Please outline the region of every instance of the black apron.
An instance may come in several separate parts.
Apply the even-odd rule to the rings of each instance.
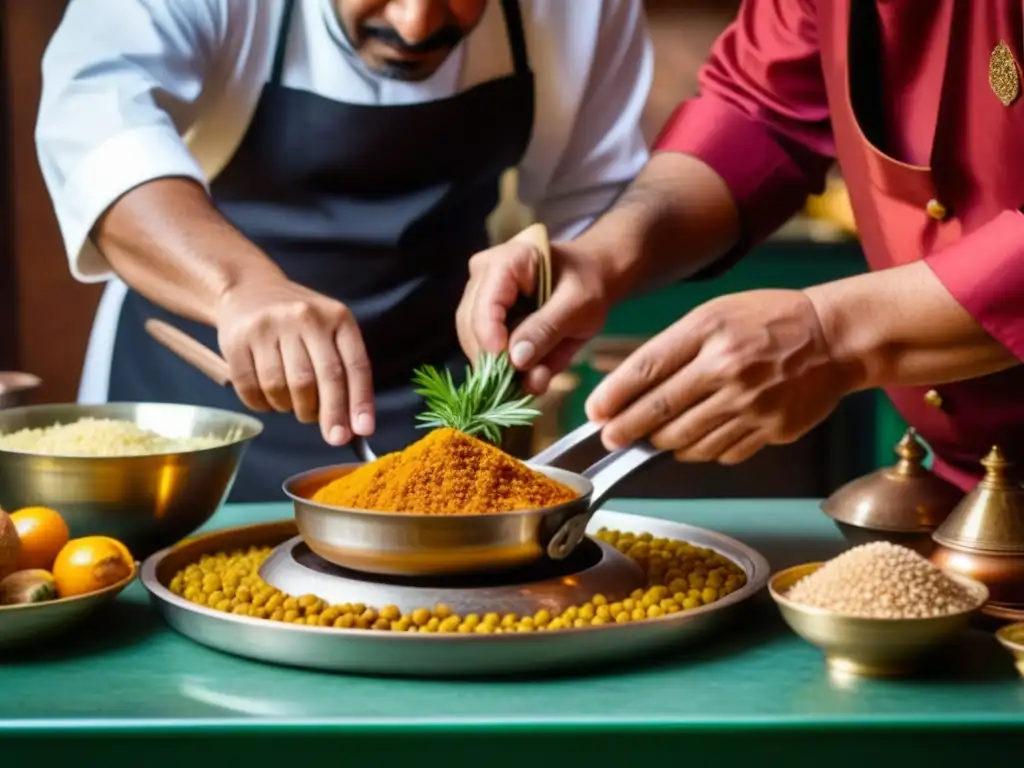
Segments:
[[[501,0],[514,67],[513,75],[480,84],[450,98],[410,105],[382,107],[341,103],[280,84],[294,2],[287,0],[270,80],[264,87],[252,121],[235,155],[210,188],[217,209],[282,268],[290,279],[346,304],[357,318],[373,367],[377,427],[369,445],[379,454],[403,448],[423,435],[414,418],[423,406],[409,383],[414,367],[424,364],[464,367],[455,329],[455,311],[468,278],[468,257],[488,246],[485,220],[497,204],[499,179],[504,169],[518,165],[532,134],[535,83],[528,63],[518,0]],[[218,349],[216,329],[174,316],[134,291],[128,292],[119,318],[110,375],[108,400],[171,402],[238,410],[244,408],[231,388],[221,388],[152,340],[143,329],[147,317],[168,320],[212,349]],[[248,449],[229,500],[236,502],[279,500],[284,478],[314,467],[357,460],[352,449],[331,447],[322,440],[318,425],[300,425],[292,414],[260,414],[266,428]]]

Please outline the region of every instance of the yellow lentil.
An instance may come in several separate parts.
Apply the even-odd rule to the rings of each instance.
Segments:
[[[684,542],[655,538],[647,533],[636,534],[602,530],[595,536],[624,553],[646,570],[646,585],[620,600],[610,601],[606,595],[594,594],[588,602],[566,608],[559,614],[543,608],[532,615],[502,614],[495,612],[470,613],[460,618],[448,605],[437,603],[433,608],[421,607],[405,614],[395,605],[376,607],[361,603],[332,605],[313,594],[290,596],[266,584],[258,576],[259,567],[272,550],[267,547],[204,556],[172,577],[168,586],[173,593],[193,603],[240,616],[311,626],[398,632],[483,634],[544,632],[647,620],[703,607],[737,590],[746,583],[746,575],[737,565],[713,551]]]

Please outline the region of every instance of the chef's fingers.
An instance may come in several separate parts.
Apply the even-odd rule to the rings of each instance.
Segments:
[[[474,303],[477,290],[477,281],[472,279],[467,284],[467,285],[456,312],[456,327],[458,339],[462,350],[468,360],[475,360],[479,353],[479,347],[472,321]]]
[[[286,380],[294,413],[300,423],[313,423],[317,421],[319,408],[316,373],[302,338],[297,335],[287,334],[280,339],[280,346]]]
[[[735,398],[724,390],[719,390],[700,402],[695,404],[651,434],[648,441],[659,450],[674,451],[681,461],[708,461],[716,459],[719,454],[705,455],[701,452],[708,447],[704,442],[725,425],[732,422],[735,416],[735,409],[732,405]],[[693,458],[686,458],[686,451],[695,450]]]
[[[361,333],[355,321],[351,319],[336,335],[336,344],[341,356],[346,371],[350,422],[355,433],[365,437],[373,434],[375,427],[374,394],[371,366]]]
[[[640,347],[602,381],[589,396],[586,402],[586,412],[589,419],[602,424],[612,419],[631,403],[650,391],[688,365],[698,356],[704,337],[688,325],[685,318]],[[655,413],[668,413],[667,405],[656,398],[648,398],[647,406]]]
[[[347,444],[351,438],[351,430],[349,420],[346,371],[332,334],[316,329],[310,329],[302,336],[316,376],[319,408],[319,422],[322,435],[325,441],[336,446]]]
[[[535,396],[540,396],[545,394],[550,385],[552,374],[550,370],[546,366],[540,365],[525,372],[522,382],[522,388],[525,393]]]
[[[757,429],[737,418],[728,421],[713,429],[694,443],[674,451],[676,460],[682,462],[705,462],[716,461],[728,450],[754,433]]]
[[[570,367],[578,353],[586,343],[582,340],[578,339],[567,339],[560,342],[547,356],[540,360],[538,365],[546,367],[552,375],[563,372]]]
[[[647,390],[606,423],[602,431],[602,441],[607,450],[613,450],[627,446],[639,439],[647,437],[667,423],[712,394],[709,380],[698,366],[685,366],[661,383]]]
[[[576,355],[583,346],[585,342],[574,339],[569,339],[558,344],[552,352],[535,366],[528,370],[524,378],[524,389],[528,394],[541,395],[547,391],[554,376],[566,370],[571,364]]]
[[[476,284],[470,320],[475,338],[480,350],[497,354],[506,350],[508,343],[507,315],[521,294],[531,296],[536,293],[537,267],[537,253],[532,247],[522,243],[510,242],[474,256],[470,263],[471,278]]]
[[[285,413],[292,411],[292,404],[285,372],[284,365],[278,339],[253,345],[252,349],[257,379],[264,396],[272,408],[278,412]]]
[[[751,458],[769,443],[763,430],[758,430],[739,441],[729,448],[722,452],[718,459],[718,463],[728,466],[739,464]]]
[[[511,361],[518,369],[527,369],[543,361],[565,340],[573,327],[589,311],[575,282],[563,281],[556,287],[548,301],[535,312],[528,316],[513,332],[509,341],[509,353]]]
[[[271,411],[271,407],[264,396],[257,377],[253,354],[249,346],[245,344],[227,346],[222,349],[225,359],[228,364],[232,384],[241,402],[250,409],[259,412]]]

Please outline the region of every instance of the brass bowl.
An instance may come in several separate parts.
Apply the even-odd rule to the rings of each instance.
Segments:
[[[996,636],[998,640],[1013,656],[1015,660],[1015,665],[1019,673],[1024,677],[1024,622],[1004,626],[997,631]]]
[[[972,609],[955,614],[925,619],[878,619],[846,616],[821,608],[803,605],[787,599],[785,595],[798,581],[819,569],[824,563],[809,563],[784,570],[769,579],[769,590],[787,624],[801,637],[822,651],[830,668],[844,673],[875,677],[887,677],[908,674],[916,670],[930,653],[968,628],[972,616],[988,598],[987,588],[979,582],[954,574],[946,574],[976,593],[978,601]]]
[[[246,446],[263,428],[256,418],[227,411],[184,405],[145,403],[123,403],[90,406],[71,404],[39,405],[0,411],[0,434],[73,422],[86,417],[126,420],[171,438],[210,435],[231,436],[231,441],[213,448],[162,454],[118,457],[54,456],[0,450],[0,507],[10,511],[39,504],[56,509],[67,522],[72,536],[105,535],[121,540],[138,560],[192,533],[211,517],[229,493]]]

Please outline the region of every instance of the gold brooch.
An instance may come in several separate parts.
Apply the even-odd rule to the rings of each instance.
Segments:
[[[992,51],[989,64],[989,83],[992,90],[1006,108],[1016,100],[1020,93],[1020,79],[1018,67],[1011,51],[1004,41],[1000,40],[999,44]]]

